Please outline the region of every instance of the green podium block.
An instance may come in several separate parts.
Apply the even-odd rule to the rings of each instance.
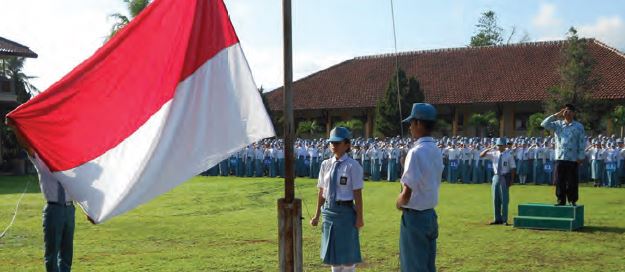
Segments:
[[[529,203],[527,204],[520,204],[518,207],[518,215],[514,219],[514,227],[519,228],[540,229],[555,230],[572,231],[584,227],[584,205],[572,206],[555,206],[551,204]]]

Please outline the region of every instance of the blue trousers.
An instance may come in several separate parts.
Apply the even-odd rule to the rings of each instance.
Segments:
[[[242,158],[237,158],[237,164],[235,169],[236,169],[235,173],[237,177],[243,177],[245,172],[245,167]]]
[[[248,177],[252,177],[254,174],[254,164],[255,162],[253,158],[249,157],[248,157],[245,163],[246,171],[246,176]]]
[[[482,162],[484,161],[474,160],[472,162],[472,182],[476,184],[483,183],[483,179],[482,174],[483,173],[482,168]]]
[[[400,268],[402,272],[418,272],[422,271],[435,272],[436,268],[435,264],[438,233],[437,213],[432,209],[421,211],[412,210],[408,209],[404,209],[401,220],[400,233]]]
[[[544,170],[543,161],[540,159],[534,159],[533,166],[533,179],[536,184],[543,184],[544,182]]]
[[[503,175],[505,176],[498,175],[494,175],[492,181],[492,194],[494,210],[494,220],[497,222],[507,222],[508,215],[509,193],[509,189],[507,179],[512,177],[509,175]]]
[[[531,159],[527,160],[527,162],[528,167],[527,170],[527,178],[526,183],[528,183],[535,182],[534,175],[534,159]]]
[[[278,163],[278,176],[280,177],[284,177],[285,175],[285,160],[281,158],[276,160],[279,162]]]
[[[312,178],[318,178],[318,176],[320,169],[320,161],[318,157],[311,157],[309,169],[310,169],[309,173],[309,177]]]
[[[220,175],[223,176],[228,176],[229,174],[229,167],[228,162],[229,164],[229,159],[223,160],[225,161],[220,162],[219,167]]]
[[[460,169],[459,164],[460,163],[456,160],[453,160],[451,161],[450,160],[450,165],[448,166],[447,181],[451,183],[453,183],[457,182],[458,178],[458,170]],[[451,165],[452,161],[453,161],[457,164],[455,165],[457,166],[453,167]]]
[[[397,167],[396,160],[390,160],[388,161],[387,170],[387,180],[390,181],[395,181],[397,178]]]
[[[363,173],[365,177],[371,175],[371,164],[369,159],[363,161]]]
[[[263,160],[259,159],[256,159],[254,160],[255,164],[255,176],[258,177],[262,177],[264,176],[263,169]]]
[[[269,165],[268,166],[268,173],[270,177],[276,177],[277,175],[277,160],[275,159],[271,159],[271,161]]]
[[[73,251],[73,242],[75,223],[75,208],[73,205],[69,206],[54,204],[48,204],[44,207],[43,214],[44,250],[44,260],[46,271],[63,272],[71,270]]]
[[[471,165],[469,160],[461,160],[460,167],[461,165],[461,179],[463,183],[470,183],[471,181]]]
[[[371,164],[371,180],[375,181],[379,181],[381,177],[380,168],[381,166],[379,160],[374,160]]]

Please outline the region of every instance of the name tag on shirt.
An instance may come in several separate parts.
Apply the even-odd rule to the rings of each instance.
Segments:
[[[347,185],[347,178],[346,176],[342,176],[340,179],[340,185]]]

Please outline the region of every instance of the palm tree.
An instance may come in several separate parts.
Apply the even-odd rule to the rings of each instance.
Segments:
[[[535,132],[539,132],[543,129],[541,125],[542,122],[545,118],[545,114],[541,112],[539,112],[533,114],[529,116],[528,123],[528,136],[535,136]]]
[[[335,122],[335,126],[342,126],[347,128],[354,133],[355,131],[362,132],[364,125],[362,121],[357,119],[351,119],[353,120],[344,121],[340,121],[336,123]]]
[[[314,121],[303,121],[298,123],[298,127],[296,133],[298,136],[307,135],[311,136],[318,132],[320,128],[317,122],[318,121],[312,120]]]
[[[489,131],[494,130],[497,126],[498,121],[495,112],[490,111],[483,114],[478,113],[472,114],[468,121],[469,125],[475,127],[475,136],[482,136],[484,127]]]
[[[115,13],[108,16],[112,18],[116,21],[115,22],[112,27],[111,32],[107,40],[111,39],[115,34],[129,23],[133,19],[141,13],[153,0],[123,0],[127,5],[128,10],[130,17],[120,13]]]
[[[29,81],[32,79],[37,78],[35,77],[24,74],[23,70],[25,59],[24,57],[9,57],[4,60],[6,65],[3,65],[3,69],[2,74],[7,77],[15,87],[15,91],[17,96],[17,102],[21,104],[29,100],[32,95],[37,93],[40,91]]]
[[[617,105],[611,115],[613,123],[618,126],[620,126],[620,137],[623,137],[624,133],[625,119],[625,106],[621,105]]]

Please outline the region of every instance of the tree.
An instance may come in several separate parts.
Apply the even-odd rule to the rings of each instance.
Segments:
[[[483,130],[485,127],[489,133],[493,133],[496,129],[498,122],[497,116],[494,111],[490,111],[483,114],[475,113],[469,117],[468,124],[475,127],[475,132],[476,136],[484,137]]]
[[[497,23],[497,17],[494,11],[489,10],[482,13],[482,17],[478,21],[476,34],[471,37],[470,46],[486,46],[499,45],[503,43],[503,29]]]
[[[357,119],[351,119],[353,120],[345,121],[340,121],[335,123],[334,126],[342,126],[347,128],[353,133],[351,134],[355,134],[355,132],[362,132],[364,125],[362,121]]]
[[[581,121],[585,126],[595,131],[600,128],[601,118],[606,113],[608,109],[606,105],[597,101],[592,98],[592,92],[597,83],[597,79],[592,73],[594,65],[594,60],[588,52],[587,47],[588,40],[578,37],[576,29],[571,27],[567,34],[567,41],[562,50],[562,59],[558,71],[560,75],[560,81],[558,86],[551,87],[548,91],[550,97],[544,101],[544,107],[547,112],[558,112],[565,104],[570,103],[576,106],[577,110],[577,119]]]
[[[298,127],[296,131],[297,136],[302,136],[306,135],[310,137],[311,137],[320,130],[320,126],[318,125],[317,121],[313,120],[314,121],[302,121],[298,123]]]
[[[518,28],[514,25],[510,30],[510,34],[506,35],[504,29],[498,25],[498,19],[494,11],[488,10],[483,12],[476,25],[477,29],[475,34],[471,38],[469,46],[475,47],[478,46],[485,46],[500,45],[504,44],[504,36],[507,36],[505,44],[511,44],[516,37]],[[526,30],[523,34],[516,42],[521,43],[529,42],[531,39]]]
[[[123,0],[127,5],[128,12],[130,17],[120,13],[115,13],[108,16],[116,21],[115,22],[112,27],[111,32],[107,40],[111,38],[124,27],[133,19],[141,13],[153,0]]]
[[[616,106],[611,114],[612,121],[614,125],[620,127],[620,135],[621,139],[624,135],[625,119],[625,106],[621,105],[617,105],[619,106]]]
[[[399,90],[401,110],[401,114],[408,116],[412,108],[412,103],[424,102],[424,94],[419,83],[415,77],[408,78],[403,70],[399,69],[393,76],[389,82],[384,97],[377,103],[376,108],[375,124],[377,132],[385,136],[396,136],[400,134],[401,128],[401,121],[404,116],[400,116],[400,109],[398,106],[397,93],[397,80],[399,77]]]
[[[8,57],[5,62],[4,69],[1,74],[5,75],[10,80],[11,84],[15,87],[15,91],[17,96],[17,100],[18,104],[22,104],[30,99],[32,95],[38,93],[39,91],[35,86],[31,84],[30,80],[36,78],[36,77],[26,75],[23,71],[24,63],[26,58],[20,57]]]
[[[437,121],[435,127],[443,136],[449,136],[451,133],[452,127],[450,123],[443,119],[437,119]]]
[[[529,116],[528,121],[528,132],[527,130],[528,136],[537,136],[538,132],[540,132],[544,130],[541,125],[542,122],[546,117],[544,113],[539,112],[533,114]]]

